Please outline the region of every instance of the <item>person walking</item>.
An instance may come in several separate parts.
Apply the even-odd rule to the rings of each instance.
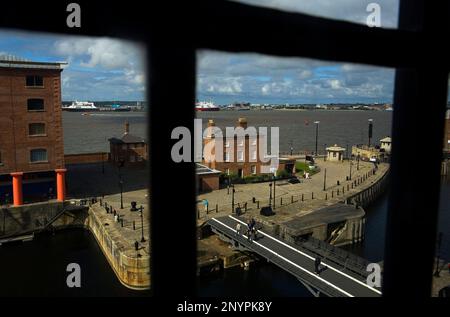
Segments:
[[[321,259],[318,255],[315,259],[314,266],[315,264],[315,273],[318,274],[320,273],[320,269]]]

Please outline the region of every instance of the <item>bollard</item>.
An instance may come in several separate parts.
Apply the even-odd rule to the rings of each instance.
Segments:
[[[293,195],[291,195],[291,203],[293,203],[294,202]]]
[[[257,209],[259,209],[259,199],[257,202]]]
[[[135,223],[134,219],[133,222],[133,230],[136,230]]]
[[[332,189],[332,199],[334,196],[334,191]]]
[[[337,189],[337,197],[339,194],[339,189]]]
[[[244,210],[247,211],[247,202],[245,202],[244,206]]]
[[[347,184],[347,191],[349,191],[350,187],[349,186],[351,185]]]
[[[325,200],[327,200],[327,192],[325,195]]]
[[[282,207],[283,203],[283,200],[281,196],[280,200],[280,204]]]
[[[218,204],[216,204],[216,213],[218,213]]]
[[[311,199],[314,199],[314,193],[312,191],[311,195]]]
[[[121,226],[121,227],[125,226],[123,224],[123,218],[120,218]]]

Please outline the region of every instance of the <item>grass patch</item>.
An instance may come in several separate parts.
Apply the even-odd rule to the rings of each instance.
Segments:
[[[305,172],[309,173],[311,175],[316,174],[320,169],[316,166],[315,168],[311,169],[309,166],[310,163],[309,162],[305,163],[304,161],[297,161],[295,165],[296,171],[296,172],[301,174]]]

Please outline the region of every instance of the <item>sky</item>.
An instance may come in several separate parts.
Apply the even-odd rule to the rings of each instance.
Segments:
[[[198,54],[198,72],[197,85],[198,99],[205,100],[210,100],[218,104],[226,104],[234,102],[269,103],[313,103],[353,103],[392,102],[393,94],[394,73],[393,69],[354,64],[330,62],[297,58],[280,58],[251,54],[230,54],[218,52],[205,51]],[[365,24],[369,14],[366,10],[368,4],[375,2],[380,5],[380,17],[381,27],[388,28],[397,28],[398,0],[379,0],[373,1],[359,0],[235,0],[233,1],[273,8],[286,11],[299,12],[322,17],[343,20],[361,24]]]
[[[226,104],[237,102],[290,104],[305,103],[315,104],[326,103],[391,103],[393,98],[394,69],[346,63],[298,58],[281,58],[256,54],[235,54],[211,51],[199,51],[197,55],[197,99],[211,101],[217,104]],[[108,38],[95,38],[0,30],[0,54],[10,54],[31,60],[44,61],[67,61],[68,65],[62,73],[62,100],[83,100],[91,101],[114,100],[146,100],[145,81],[145,49],[137,43]],[[307,14],[365,24],[369,12],[366,11],[367,5],[374,2],[380,5],[381,27],[397,28],[398,0],[289,0],[233,0],[248,4],[263,6],[289,11],[302,12]],[[375,49],[387,49],[380,43],[374,46]]]
[[[106,38],[96,38],[26,32],[20,31],[0,30],[0,55],[13,55],[35,61],[65,61],[69,63],[62,72],[62,101],[77,100],[83,101],[130,100],[145,100],[145,49],[138,43]]]

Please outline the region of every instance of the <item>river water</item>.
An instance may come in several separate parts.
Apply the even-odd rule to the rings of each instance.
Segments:
[[[35,296],[145,296],[149,293],[129,290],[119,283],[92,235],[87,231],[80,229],[74,229],[41,236],[30,242],[0,247],[0,296],[28,295]],[[219,127],[234,126],[238,117],[243,115],[247,118],[249,126],[280,126],[280,151],[289,151],[292,144],[294,151],[315,149],[315,128],[314,121],[319,121],[319,145],[329,144],[337,144],[341,146],[367,142],[367,119],[374,119],[374,142],[390,134],[392,113],[388,112],[368,111],[222,111],[218,112],[201,113],[197,116],[203,119],[205,126],[208,119],[213,118]],[[309,292],[293,277],[270,263],[260,263],[248,271],[233,269],[212,275],[204,276],[198,279],[199,295],[208,296],[263,295],[270,296],[311,296]],[[66,154],[83,153],[109,150],[107,139],[113,136],[121,136],[125,120],[129,122],[131,133],[146,138],[146,118],[144,113],[123,113],[93,114],[89,116],[83,116],[79,113],[70,113],[64,112],[63,119],[65,150]],[[387,209],[387,195],[383,195],[379,200],[367,208],[366,240],[351,250],[371,261],[377,262],[383,260],[385,224]],[[441,190],[441,200],[439,230],[444,233],[441,251],[443,257],[450,261],[450,180],[444,180]],[[82,272],[82,287],[78,289],[66,287],[67,265],[74,262],[80,264]]]

